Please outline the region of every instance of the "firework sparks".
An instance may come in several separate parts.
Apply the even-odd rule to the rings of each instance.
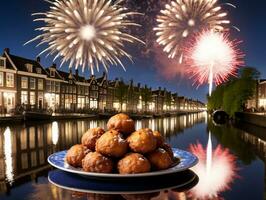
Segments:
[[[48,48],[42,51],[39,55],[48,52],[47,56],[56,54],[54,60],[61,57],[61,67],[64,63],[69,62],[69,67],[82,67],[83,72],[86,66],[88,65],[93,75],[95,67],[99,72],[99,66],[103,66],[107,72],[110,65],[120,65],[125,69],[121,61],[121,57],[126,57],[132,60],[132,56],[124,50],[124,42],[134,43],[136,41],[144,43],[142,41],[126,32],[126,30],[131,26],[140,26],[132,21],[127,17],[140,14],[135,12],[131,12],[120,4],[124,2],[124,0],[118,0],[114,2],[107,0],[57,0],[52,2],[47,0],[51,4],[52,4],[49,11],[45,13],[36,13],[32,16],[41,16],[33,21],[44,21],[46,26],[35,29],[43,33],[26,43],[26,44],[40,39],[40,43],[36,46],[43,44],[48,44]]]
[[[194,154],[199,158],[199,162],[194,168],[193,166],[193,170],[199,177],[199,183],[190,191],[190,195],[198,199],[210,199],[218,197],[220,193],[229,189],[230,189],[230,185],[237,176],[236,157],[230,153],[228,149],[224,149],[219,145],[212,151],[212,145],[211,138],[209,135],[208,145],[206,151],[201,144],[193,145],[190,146],[190,151]]]
[[[230,75],[236,76],[236,70],[244,64],[243,57],[244,59],[244,55],[237,47],[240,42],[235,40],[229,40],[229,35],[225,33],[221,33],[212,31],[204,31],[196,37],[194,45],[192,45],[192,48],[188,48],[187,53],[187,62],[190,66],[188,70],[188,74],[189,72],[195,80],[194,84],[196,83],[199,85],[209,82],[209,94],[211,95],[213,81],[218,85],[227,80]]]
[[[161,10],[161,14],[157,18],[158,25],[154,29],[158,38],[157,41],[160,45],[164,46],[163,50],[167,53],[169,58],[174,58],[175,56],[179,56],[179,62],[182,63],[183,61],[183,51],[186,44],[194,33],[199,32],[205,29],[209,29],[221,31],[225,30],[226,25],[230,24],[230,21],[226,19],[227,13],[223,11],[222,7],[217,3],[217,0],[172,0],[170,3],[165,5],[165,9]]]

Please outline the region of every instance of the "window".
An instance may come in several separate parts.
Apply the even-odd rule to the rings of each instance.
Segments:
[[[6,76],[6,86],[9,87],[14,87],[14,74],[10,73],[7,73]]]
[[[50,69],[50,75],[51,77],[55,77],[55,70],[54,69]]]
[[[62,93],[65,93],[65,86],[63,85],[62,84],[61,89]]]
[[[33,71],[33,65],[28,63],[27,62],[26,67],[28,71],[28,72],[32,73]]]
[[[51,91],[54,92],[55,92],[55,81],[51,81]]]
[[[51,81],[47,80],[46,83],[46,90],[49,92],[51,92]]]
[[[0,92],[0,106],[2,106],[2,92]]]
[[[35,89],[36,87],[35,78],[30,78],[30,89]]]
[[[35,92],[30,92],[30,105],[35,105]]]
[[[73,86],[73,93],[76,93],[76,86]]]
[[[39,74],[41,74],[41,70],[42,72],[41,68],[36,68],[36,72]]]
[[[99,108],[98,107],[98,103],[97,100],[93,99],[90,99],[90,108],[95,109]]]
[[[38,90],[43,90],[43,79],[38,79]]]
[[[21,77],[21,88],[26,89],[28,88],[28,78],[26,77]]]
[[[4,76],[3,72],[0,72],[0,86],[3,86],[4,80]]]
[[[55,92],[59,93],[60,91],[60,83],[59,82],[55,82]]]
[[[89,93],[89,87],[85,87],[85,95],[88,95]]]
[[[28,104],[28,92],[26,91],[22,91],[21,94],[21,104]]]
[[[6,66],[6,59],[4,58],[0,58],[0,68],[5,68]]]

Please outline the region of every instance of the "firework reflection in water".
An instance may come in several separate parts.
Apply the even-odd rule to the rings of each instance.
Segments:
[[[213,151],[212,148],[211,134],[209,132],[209,137],[206,151],[200,143],[190,146],[190,151],[194,154],[199,158],[199,163],[191,169],[199,176],[199,183],[190,191],[188,195],[198,199],[210,199],[217,198],[220,193],[230,189],[230,184],[237,178],[236,157],[229,152],[229,149],[223,147],[219,144]]]

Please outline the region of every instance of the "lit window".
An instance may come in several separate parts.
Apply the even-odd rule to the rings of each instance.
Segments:
[[[91,98],[90,101],[90,108],[95,109],[99,108],[98,107],[98,101],[94,99]]]
[[[4,81],[4,77],[3,72],[0,72],[0,86],[3,86]]]
[[[49,92],[51,92],[51,81],[47,80],[46,83],[46,90]]]
[[[35,89],[36,88],[35,84],[36,86],[35,79],[36,78],[30,78],[30,89]]]
[[[0,58],[0,68],[5,68],[6,66],[6,59],[4,58]]]
[[[21,88],[26,89],[28,88],[28,78],[26,77],[21,77]]]
[[[43,79],[38,79],[38,88],[39,90],[43,90]]]
[[[22,91],[21,94],[21,104],[28,104],[28,92],[26,91]]]
[[[28,63],[27,62],[26,67],[28,71],[28,72],[32,73],[33,71],[33,65]]]
[[[30,105],[35,105],[35,92],[30,92]]]
[[[14,87],[14,74],[10,73],[7,73],[6,76],[6,86],[9,87]]]

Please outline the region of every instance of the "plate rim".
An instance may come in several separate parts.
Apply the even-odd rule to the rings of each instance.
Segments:
[[[118,194],[143,194],[148,193],[157,192],[165,190],[170,190],[178,187],[179,188],[191,183],[196,179],[197,175],[195,173],[194,176],[189,180],[188,181],[178,185],[177,187],[176,185],[174,186],[157,189],[150,190],[136,191],[110,191],[92,190],[88,190],[84,189],[76,188],[65,186],[58,184],[51,180],[51,179],[48,174],[48,181],[52,184],[53,184],[58,187],[62,189],[73,191],[88,193],[103,194],[109,194],[113,195]]]
[[[172,148],[173,151],[177,151],[176,150],[185,152],[186,153],[191,154],[195,159],[193,163],[192,163],[188,166],[179,168],[178,170],[173,171],[169,170],[177,166],[175,166],[164,170],[149,172],[145,173],[129,174],[125,174],[105,173],[100,173],[92,172],[78,171],[59,166],[53,163],[50,159],[53,156],[60,153],[65,153],[68,151],[66,150],[61,151],[51,154],[47,159],[48,163],[54,167],[61,170],[72,173],[87,177],[109,178],[129,178],[146,177],[159,176],[174,173],[181,172],[191,168],[197,164],[198,164],[199,160],[197,156],[192,153],[189,152],[178,148]]]

